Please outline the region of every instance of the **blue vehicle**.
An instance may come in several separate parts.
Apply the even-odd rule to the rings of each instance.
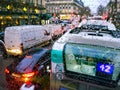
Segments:
[[[15,84],[13,85],[18,86],[16,85],[21,86],[23,83],[31,81],[31,82],[35,80],[33,79],[40,76],[41,77],[47,74],[49,75],[48,69],[50,69],[50,52],[51,50],[44,48],[35,48],[37,49],[33,49],[31,50],[21,58],[17,60],[16,59],[13,63],[6,67],[5,71],[6,77],[6,81],[8,82],[9,86],[9,88],[14,88],[11,85]]]

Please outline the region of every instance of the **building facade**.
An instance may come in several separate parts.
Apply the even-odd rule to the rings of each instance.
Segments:
[[[0,31],[4,31],[5,27],[10,26],[19,25],[34,24],[41,24],[41,14],[44,13],[45,7],[45,3],[44,1],[46,0],[0,0]]]
[[[116,27],[120,29],[120,0],[112,0],[113,2],[113,7],[114,5],[113,10],[114,18]]]
[[[110,17],[114,18],[113,19],[113,23],[117,26],[116,27],[120,29],[120,0],[110,0],[110,1],[107,8],[109,12]]]
[[[117,7],[117,12],[120,12],[120,0],[115,0],[116,4],[117,4],[116,9]]]
[[[79,15],[83,14],[83,10],[82,12],[84,6],[81,0],[77,1],[79,0],[46,0],[46,12],[51,14],[62,15],[68,15],[73,13]]]

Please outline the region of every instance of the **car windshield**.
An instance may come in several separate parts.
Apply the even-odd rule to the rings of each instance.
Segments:
[[[90,32],[94,32],[98,31],[102,33],[106,33],[110,34],[111,33],[110,29],[109,31],[107,26],[97,25],[82,25],[81,27],[77,27],[70,31],[70,33],[77,34],[81,32],[81,31],[85,32],[83,31]]]
[[[83,26],[84,25],[94,25],[92,26],[96,25],[101,26],[105,26],[109,29],[107,30],[116,30],[116,28],[114,24],[106,21],[104,20],[83,20],[83,22],[82,20],[78,26],[79,27]]]
[[[107,26],[97,25],[84,25],[80,27],[82,28],[80,29],[86,29],[99,30],[108,30],[108,27]]]

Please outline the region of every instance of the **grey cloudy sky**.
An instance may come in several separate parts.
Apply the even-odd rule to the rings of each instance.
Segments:
[[[83,2],[85,6],[89,6],[93,14],[94,13],[97,11],[97,7],[100,5],[106,6],[110,0],[82,0],[82,2]]]

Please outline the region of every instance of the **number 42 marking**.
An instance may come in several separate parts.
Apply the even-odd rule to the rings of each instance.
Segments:
[[[101,65],[100,67],[102,71],[109,73],[111,68],[109,65]]]

